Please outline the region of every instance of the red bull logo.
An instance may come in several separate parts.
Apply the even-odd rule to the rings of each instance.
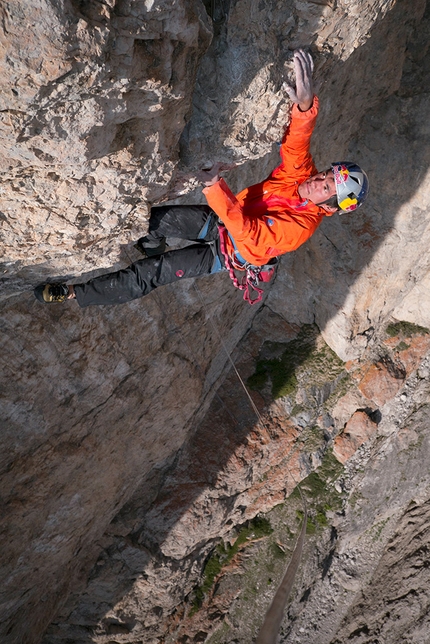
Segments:
[[[347,212],[355,210],[358,206],[358,202],[356,198],[347,197],[339,203],[339,206],[342,210]]]
[[[347,182],[349,175],[349,171],[346,167],[345,165],[336,165],[332,167],[332,168],[336,184],[340,185]]]

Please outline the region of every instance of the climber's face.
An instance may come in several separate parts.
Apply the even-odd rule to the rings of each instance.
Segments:
[[[322,204],[332,197],[336,195],[335,179],[331,169],[319,173],[310,177],[301,184],[298,189],[299,194],[302,199],[307,199],[317,205]]]

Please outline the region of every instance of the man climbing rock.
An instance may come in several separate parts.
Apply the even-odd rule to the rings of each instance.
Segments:
[[[314,95],[312,83],[313,61],[310,54],[298,49],[294,54],[296,87],[286,85],[286,90],[294,104],[289,125],[283,138],[281,148],[281,164],[262,182],[248,187],[235,196],[218,174],[224,167],[216,163],[211,170],[200,174],[206,186],[203,192],[209,205],[193,206],[161,206],[152,208],[147,235],[139,240],[137,247],[145,254],[145,258],[122,270],[97,277],[85,283],[70,285],[59,283],[42,284],[34,290],[36,298],[43,303],[63,302],[75,298],[80,306],[118,304],[142,297],[156,288],[185,278],[206,275],[227,269],[236,286],[245,290],[245,298],[252,303],[262,298],[258,283],[271,277],[278,256],[296,249],[314,233],[324,217],[339,211],[348,212],[354,210],[362,204],[368,193],[367,175],[355,164],[348,162],[333,163],[330,168],[318,173],[310,154],[310,141],[318,113],[318,98]],[[169,236],[196,242],[182,249],[165,252],[166,240]],[[243,277],[237,281],[237,270]]]

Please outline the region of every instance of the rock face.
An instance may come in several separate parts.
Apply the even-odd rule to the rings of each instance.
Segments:
[[[347,641],[357,621],[368,629],[378,621],[361,614],[361,604],[371,588],[382,612],[391,604],[411,565],[403,566],[403,554],[396,548],[399,572],[389,594],[384,594],[380,571],[389,575],[391,544],[400,537],[398,522],[409,523],[408,533],[413,540],[417,522],[426,525],[417,508],[428,498],[427,440],[425,430],[430,385],[424,373],[429,361],[430,334],[419,328],[402,331],[401,324],[368,359],[344,365],[325,344],[315,327],[305,327],[298,333],[264,306],[238,350],[237,369],[248,382],[263,419],[257,424],[234,372],[225,380],[205,417],[160,482],[158,495],[148,510],[146,486],[139,488],[109,527],[103,539],[103,551],[91,573],[85,592],[71,598],[44,637],[45,644],[56,644],[63,641],[108,643],[118,634],[121,642],[174,642],[205,641],[215,644],[253,641],[294,544],[301,504],[299,495],[291,493],[300,479],[309,507],[308,535],[302,573],[296,587],[281,641],[320,642]],[[360,392],[374,366],[390,358],[403,373],[398,389],[380,406]],[[398,632],[398,640],[412,627],[417,615],[426,624],[426,570],[407,584],[420,592],[409,599],[410,610],[398,624],[385,619],[387,633]],[[264,513],[273,529],[263,534],[252,518]],[[410,554],[418,563],[420,546],[407,546]],[[412,498],[416,522],[408,520]],[[405,368],[412,358],[421,370]],[[373,579],[379,580],[379,595],[373,588]],[[279,363],[295,367],[280,372]],[[381,383],[386,376],[379,370]],[[226,546],[217,545],[222,537]]]
[[[386,335],[389,318],[429,327],[428,267],[428,55],[429,11],[424,0],[286,1],[194,1],[110,0],[94,3],[60,0],[19,1],[1,5],[0,114],[2,289],[0,293],[2,340],[1,576],[0,635],[5,644],[184,642],[250,642],[255,636],[294,539],[301,504],[292,491],[302,478],[311,507],[308,548],[280,641],[313,642],[427,642],[428,582],[417,535],[427,545],[428,467],[428,333],[405,324]],[[78,278],[111,267],[122,267],[137,258],[132,245],[145,229],[150,204],[164,200],[203,201],[193,174],[197,168],[216,160],[237,162],[227,179],[235,190],[261,179],[278,161],[277,147],[290,112],[281,84],[292,71],[291,48],[311,44],[322,111],[313,146],[318,167],[348,155],[368,169],[372,190],[368,203],[355,217],[327,218],[308,244],[285,258],[263,307],[247,308],[225,274],[160,290],[143,300],[119,307],[79,310],[75,303],[45,308],[35,302],[30,288],[48,277]],[[249,386],[260,420],[226,366],[231,352]],[[251,521],[266,513],[274,531],[270,537]],[[253,561],[267,562],[264,586],[256,582]]]
[[[222,372],[225,358],[217,340],[212,338],[204,316],[215,319],[236,309],[234,325],[228,327],[227,347],[232,348],[248,323],[250,313],[239,300],[211,303],[211,293],[202,282],[198,291],[208,307],[203,310],[192,287],[176,294],[191,304],[192,316],[170,296],[155,298],[144,310],[139,305],[101,312],[95,309],[84,315],[74,307],[33,313],[38,305],[27,298],[17,304],[15,297],[8,300],[2,323],[2,362],[5,379],[2,389],[3,444],[2,457],[2,528],[5,532],[1,555],[3,587],[9,602],[3,605],[2,623],[11,629],[10,641],[22,641],[25,634],[35,641],[68,591],[87,570],[99,550],[99,540],[111,520],[139,484],[163,471],[184,441],[190,424],[210,400],[214,384]],[[224,283],[226,294],[231,285]]]
[[[2,187],[2,234],[5,287],[3,294],[50,275],[77,275],[93,269],[118,263],[121,245],[126,246],[145,226],[148,202],[164,197],[177,159],[178,141],[190,111],[194,81],[200,58],[211,41],[211,26],[203,5],[185,0],[177,3],[120,0],[97,3],[40,0],[37,4],[24,2],[5,3],[2,9],[4,55],[1,68],[1,160],[4,173]]]
[[[288,321],[305,322],[316,320],[330,346],[344,359],[354,358],[377,338],[377,330],[387,323],[391,315],[427,326],[429,322],[428,299],[423,292],[429,269],[427,252],[416,254],[418,239],[427,239],[429,232],[426,218],[427,206],[423,200],[428,184],[428,93],[422,89],[421,73],[428,68],[428,40],[425,34],[429,21],[424,20],[407,47],[403,75],[394,73],[394,69],[385,57],[392,47],[392,58],[399,60],[398,44],[408,33],[408,11],[401,1],[374,28],[368,40],[344,65],[348,67],[348,83],[340,73],[335,85],[343,80],[346,87],[335,92],[337,103],[333,104],[332,90],[326,85],[321,90],[322,103],[327,106],[323,116],[323,125],[318,131],[318,156],[320,167],[339,155],[355,159],[368,171],[372,186],[368,204],[359,217],[326,219],[310,243],[285,259],[277,286],[271,294],[270,305],[287,317]],[[327,133],[334,131],[333,111],[341,121],[348,121],[348,126],[339,128],[343,134],[358,119],[362,108],[365,115],[348,146],[332,145]],[[375,70],[391,68],[382,82],[389,83],[394,95],[370,107],[374,96],[381,97],[380,77]],[[362,57],[368,50],[371,62],[365,63]],[[407,8],[415,12],[419,6],[414,3]],[[361,71],[366,76],[359,79],[354,76]],[[404,168],[408,168],[408,178],[405,182]],[[375,92],[366,93],[376,83]],[[424,294],[417,305],[418,293]],[[401,34],[398,30],[403,19]],[[326,90],[331,98],[325,99]]]

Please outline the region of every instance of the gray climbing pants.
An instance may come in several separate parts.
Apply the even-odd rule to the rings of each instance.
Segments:
[[[140,239],[139,244],[149,256],[124,269],[94,278],[84,284],[74,284],[77,302],[81,306],[121,304],[144,296],[160,286],[170,284],[188,278],[211,274],[224,269],[219,247],[219,239],[216,214],[206,205],[196,206],[175,206],[155,206],[151,211],[148,234]],[[188,240],[196,243],[181,249],[164,252],[167,236]]]

